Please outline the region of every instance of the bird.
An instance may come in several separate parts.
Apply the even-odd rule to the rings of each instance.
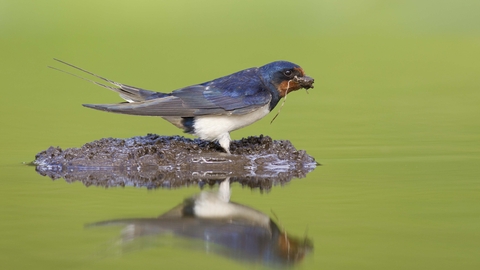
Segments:
[[[51,66],[49,67],[80,78],[118,93],[125,102],[114,104],[81,104],[85,107],[103,111],[132,115],[151,116],[159,116],[181,129],[186,133],[193,134],[201,139],[216,142],[230,155],[230,132],[247,126],[259,120],[272,111],[282,98],[286,98],[287,94],[296,90],[313,88],[314,79],[306,75],[304,71],[299,65],[286,61],[275,61],[262,66],[245,69],[226,76],[202,83],[181,88],[168,93],[158,92],[124,84],[111,80],[64,61],[54,58],[54,60],[97,78],[109,84],[98,82]]]

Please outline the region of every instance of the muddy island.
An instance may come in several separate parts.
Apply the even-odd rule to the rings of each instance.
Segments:
[[[303,178],[318,165],[315,159],[302,150],[297,150],[288,140],[273,140],[267,136],[254,136],[231,142],[230,148],[232,155],[226,154],[217,143],[196,139],[190,139],[180,136],[161,136],[153,134],[125,139],[106,138],[88,143],[79,148],[62,149],[58,147],[51,147],[37,154],[33,162],[39,174],[55,179],[63,178],[68,182],[80,181],[87,186],[93,185],[106,187],[123,186],[132,186],[152,188],[173,188],[191,185],[213,185],[228,178],[233,182],[238,182],[243,185],[264,190],[270,189],[273,185],[284,184],[294,178]]]

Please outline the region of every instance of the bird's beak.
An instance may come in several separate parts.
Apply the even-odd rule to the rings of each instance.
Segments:
[[[314,88],[313,83],[314,83],[314,79],[306,75],[301,77],[295,76],[293,80],[299,84],[301,88],[307,89]]]

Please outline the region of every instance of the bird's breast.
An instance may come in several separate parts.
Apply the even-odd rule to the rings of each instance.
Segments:
[[[264,117],[270,112],[268,103],[254,111],[246,114],[240,115],[219,115],[203,116],[195,117],[194,125],[194,134],[203,139],[210,140],[214,140],[218,139],[221,135],[241,128],[249,125],[259,120]]]

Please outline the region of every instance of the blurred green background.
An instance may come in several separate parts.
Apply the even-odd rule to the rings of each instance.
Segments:
[[[301,65],[307,74],[315,78],[315,90],[296,92],[290,96],[278,118],[270,125],[273,113],[257,123],[231,134],[233,139],[265,133],[275,139],[289,139],[297,148],[305,150],[323,164],[306,177],[264,194],[234,186],[232,200],[249,205],[269,214],[273,210],[289,233],[301,236],[307,227],[316,249],[300,266],[305,269],[479,269],[480,265],[480,27],[480,0],[450,1],[352,1],[0,1],[0,73],[2,104],[0,108],[0,240],[0,265],[6,269],[85,269],[178,268],[241,269],[245,266],[214,255],[163,247],[147,249],[122,255],[103,255],[106,243],[118,234],[118,230],[84,230],[84,224],[105,219],[155,216],[171,208],[184,198],[198,191],[196,187],[174,190],[149,191],[130,187],[107,189],[49,180],[36,174],[33,168],[21,164],[33,160],[36,153],[51,146],[76,147],[103,137],[125,138],[152,133],[163,135],[181,134],[180,130],[160,119],[104,113],[83,108],[81,103],[113,103],[121,100],[117,95],[73,77],[48,69],[48,65],[60,67],[52,58],[58,58],[122,83],[165,92],[277,60],[288,60]]]

